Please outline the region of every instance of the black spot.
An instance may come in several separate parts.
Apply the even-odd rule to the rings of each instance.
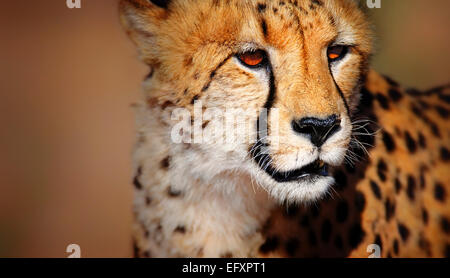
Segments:
[[[360,223],[356,223],[354,224],[353,224],[349,231],[349,235],[348,233],[349,239],[349,243],[352,248],[356,248],[361,242],[363,239],[365,235],[365,232],[363,231]]]
[[[425,169],[423,166],[420,170],[420,178],[419,176],[420,188],[423,189],[424,189],[426,185],[425,173]]]
[[[208,125],[210,122],[211,121],[205,121],[202,125],[202,129],[205,129]]]
[[[443,107],[439,105],[438,105],[435,107],[438,113],[442,118],[447,119],[449,118],[450,111],[444,107]]]
[[[175,233],[179,233],[184,234],[186,233],[186,228],[184,226],[180,225],[176,227],[174,231]]]
[[[196,95],[191,99],[191,104],[194,104],[195,102],[196,101],[200,98],[198,97],[200,96]]]
[[[287,252],[289,256],[293,257],[298,249],[300,244],[299,240],[296,238],[291,238],[286,242],[285,246],[286,252]]]
[[[394,141],[392,136],[386,131],[383,131],[382,134],[382,139],[387,151],[390,152],[394,151],[396,147],[395,141]]]
[[[446,218],[442,217],[441,220],[441,227],[444,232],[448,234],[450,233],[450,226],[449,222]]]
[[[332,230],[332,226],[330,221],[328,220],[330,219],[325,219],[323,223],[322,222],[321,233],[321,238],[323,242],[328,242],[330,239],[331,234]]]
[[[430,105],[426,102],[422,100],[418,100],[417,102],[422,108],[422,109],[426,110],[430,109]]]
[[[266,8],[266,4],[261,3],[257,5],[258,12],[262,13],[263,12],[264,12]]]
[[[307,215],[303,215],[301,219],[300,220],[300,225],[303,227],[308,227],[309,225],[309,216]]]
[[[410,231],[409,230],[404,224],[398,223],[398,231],[401,237],[404,242],[407,241],[410,235]]]
[[[336,182],[335,187],[340,190],[344,189],[347,185],[347,177],[345,173],[341,170],[337,170],[334,175],[334,178]]]
[[[136,189],[140,190],[142,189],[142,185],[139,180],[139,179],[142,174],[142,167],[138,167],[137,172],[137,173],[134,178],[133,181],[133,185],[134,185]]]
[[[148,207],[151,203],[151,198],[148,196],[146,196],[145,201],[145,202]]]
[[[377,172],[379,177],[381,181],[386,181],[386,176],[387,166],[384,160],[382,159],[381,158],[378,162],[377,167]]]
[[[260,247],[260,252],[265,253],[266,253],[276,250],[279,245],[279,238],[276,236],[271,236],[266,239],[266,241]]]
[[[428,124],[430,127],[432,132],[435,137],[440,138],[441,136],[441,135],[440,131],[438,127],[435,123],[430,120],[429,119]]]
[[[386,199],[385,204],[385,210],[386,220],[389,221],[395,213],[396,206],[395,203],[390,201],[390,199]]]
[[[410,175],[408,175],[407,180],[407,194],[409,198],[409,199],[413,201],[415,199],[415,195],[416,183],[414,177]]]
[[[267,37],[268,34],[267,25],[266,21],[263,19],[261,21],[261,25],[262,31],[265,37]]]
[[[440,99],[447,103],[450,103],[450,95],[448,95],[440,94],[439,97]]]
[[[356,191],[355,196],[355,205],[358,211],[361,212],[364,210],[366,201],[365,202],[365,197],[363,193],[359,191]]]
[[[383,109],[388,110],[389,108],[389,103],[387,97],[379,93],[377,93],[376,95],[375,93],[375,98],[376,98],[380,105]]]
[[[379,200],[380,200],[382,199],[381,192],[381,191],[377,183],[371,180],[370,182],[370,186],[375,197]]]
[[[383,245],[382,244],[381,238],[379,234],[377,234],[375,238],[375,242],[374,243],[379,246],[380,246],[380,248],[381,250]]]
[[[161,105],[161,109],[164,110],[168,107],[174,106],[174,103],[170,101],[166,101]]]
[[[313,230],[309,230],[308,237],[309,244],[312,246],[316,246],[317,244],[317,238],[315,232]]]
[[[348,205],[346,201],[340,201],[337,206],[336,211],[336,220],[340,223],[342,223],[346,221],[348,216]]]
[[[385,75],[383,75],[383,76],[388,83],[390,85],[394,87],[398,87],[399,85],[398,83],[389,77]]]
[[[397,195],[399,193],[402,187],[401,183],[398,177],[396,177],[394,181],[394,184]]]
[[[427,254],[429,256],[431,256],[431,251],[430,249],[431,245],[429,241],[421,234],[419,238],[418,243],[419,247],[424,250]]]
[[[170,165],[170,156],[165,157],[160,163],[161,167],[161,168],[166,169],[168,169]]]
[[[424,208],[422,208],[422,219],[425,225],[429,224],[428,223],[428,220],[429,218],[427,210]]]
[[[417,147],[416,143],[408,131],[405,131],[405,139],[406,145],[410,153],[412,153],[416,152]]]
[[[422,133],[420,131],[418,134],[419,140],[419,144],[421,148],[426,149],[427,144],[426,143],[426,139]]]
[[[397,102],[402,99],[403,96],[402,95],[398,90],[397,88],[391,88],[388,92],[389,95],[391,99],[395,102]]]
[[[399,253],[399,244],[398,239],[395,239],[393,244],[393,248],[394,254],[398,255]]]
[[[441,147],[440,151],[441,159],[446,162],[450,161],[450,154],[449,150],[445,147]]]
[[[335,240],[334,238],[334,243],[335,247],[339,250],[342,250],[343,248],[343,241],[341,236],[340,235],[336,235]]]
[[[435,185],[434,190],[434,195],[435,199],[441,202],[443,202],[445,201],[446,193],[444,186],[440,183],[438,181]]]
[[[362,105],[369,108],[372,107],[373,103],[373,98],[374,100],[372,93],[369,91],[364,87],[361,91],[361,99],[360,101]]]

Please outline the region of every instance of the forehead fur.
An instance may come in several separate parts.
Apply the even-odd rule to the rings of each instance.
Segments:
[[[270,47],[277,50],[295,51],[309,44],[315,47],[324,47],[334,41],[358,46],[358,50],[365,54],[369,54],[371,50],[371,39],[368,35],[370,27],[354,0],[283,0],[279,1],[267,0],[171,0],[165,10],[145,0],[122,0],[121,5],[122,20],[129,34],[139,47],[142,59],[154,67],[158,67],[161,75],[168,81],[179,81],[203,78],[201,74],[213,70],[215,66],[231,54],[243,51],[246,47],[259,48]]]

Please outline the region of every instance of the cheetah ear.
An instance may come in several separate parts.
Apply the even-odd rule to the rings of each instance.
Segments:
[[[154,58],[157,57],[156,40],[159,32],[161,23],[167,18],[169,11],[171,0],[120,0],[119,8],[120,20],[127,34],[136,45],[143,61],[149,64],[154,64]]]

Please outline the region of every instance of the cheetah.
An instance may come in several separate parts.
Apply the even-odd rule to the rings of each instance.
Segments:
[[[120,0],[121,23],[138,50],[140,58],[151,70],[143,83],[143,97],[134,107],[136,114],[136,141],[133,154],[134,182],[134,254],[139,257],[369,257],[371,246],[378,246],[380,257],[448,257],[450,253],[450,207],[448,201],[450,186],[450,84],[423,92],[404,88],[390,78],[377,73],[370,68],[374,36],[363,7],[356,0]],[[188,117],[178,121],[177,111],[202,112],[211,108],[220,111],[230,108],[246,110],[244,117],[250,124],[249,132],[256,140],[251,142],[243,141],[199,143],[194,140],[195,132],[216,130],[222,116],[195,121]],[[183,129],[173,132],[176,125],[182,125]],[[174,134],[183,139],[174,140]]]

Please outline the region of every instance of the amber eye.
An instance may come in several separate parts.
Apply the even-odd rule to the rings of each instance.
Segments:
[[[347,46],[339,45],[335,45],[337,46],[332,46],[328,48],[327,52],[327,56],[330,62],[333,62],[342,59],[348,52],[348,48]]]
[[[245,65],[249,67],[258,67],[264,64],[265,58],[265,52],[261,50],[257,50],[257,51],[246,52],[238,55],[239,60]]]

